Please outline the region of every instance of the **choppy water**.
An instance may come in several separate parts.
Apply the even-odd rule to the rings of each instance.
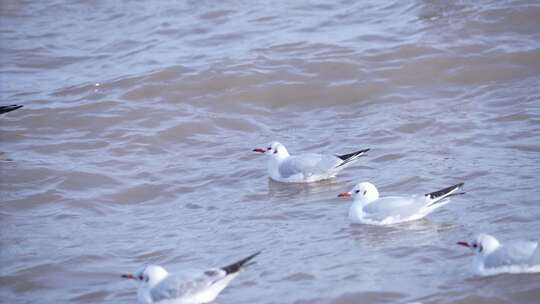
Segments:
[[[486,278],[470,276],[471,255],[454,244],[478,231],[490,232],[501,239],[540,239],[540,177],[540,4],[536,1],[279,1],[270,3],[246,1],[2,1],[0,5],[0,95],[2,104],[25,104],[23,109],[1,116],[0,299],[5,303],[135,303],[135,284],[121,280],[118,275],[149,262],[162,264],[171,270],[224,265],[255,250],[264,250],[256,265],[241,275],[219,296],[218,303],[539,303],[540,275],[503,275]],[[349,202],[334,197],[360,180],[371,180],[386,194],[425,193],[464,180],[467,193],[427,219],[393,227],[350,226],[347,217]],[[371,154],[334,180],[310,185],[284,185],[267,180],[265,159],[250,150],[272,140],[280,140],[294,153],[313,151],[343,153],[369,147]]]

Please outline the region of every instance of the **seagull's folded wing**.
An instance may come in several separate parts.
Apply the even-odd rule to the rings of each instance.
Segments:
[[[287,178],[293,175],[301,173],[305,176],[326,174],[342,162],[343,161],[335,156],[331,155],[311,154],[303,154],[301,155],[288,157],[279,167],[279,172],[282,177]]]
[[[403,219],[413,215],[419,211],[426,204],[424,200],[418,197],[385,197],[377,200],[367,205],[364,210],[369,214],[377,218],[383,219],[387,217],[398,217]]]
[[[225,271],[215,268],[217,269],[210,269],[190,278],[174,276],[169,276],[157,285],[151,290],[151,296],[154,302],[165,300],[178,299],[184,297],[189,297],[197,294],[203,291],[217,281],[225,277],[226,275]]]

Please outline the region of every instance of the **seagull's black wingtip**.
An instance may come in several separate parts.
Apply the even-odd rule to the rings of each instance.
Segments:
[[[235,273],[242,269],[244,267],[253,264],[251,263],[247,263],[261,253],[261,251],[259,251],[241,260],[234,263],[221,268],[223,270],[228,274]]]
[[[13,104],[15,105],[0,106],[0,114],[1,114],[13,111],[18,109],[24,106],[22,105],[17,105]]]
[[[340,155],[335,155],[339,158],[345,162],[348,162],[353,160],[361,156],[369,151],[370,151],[369,147],[368,149],[364,149],[354,152],[346,154]]]
[[[464,194],[462,193],[456,193],[454,194],[450,193],[452,192],[463,187],[464,185],[465,184],[463,182],[456,184],[446,188],[426,194],[424,195],[430,199],[435,199],[447,197],[453,195]]]

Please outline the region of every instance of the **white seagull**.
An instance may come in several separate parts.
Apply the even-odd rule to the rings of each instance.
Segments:
[[[272,179],[280,182],[297,183],[306,183],[318,181],[335,177],[339,172],[353,163],[371,149],[365,149],[344,155],[318,154],[311,153],[292,156],[290,155],[284,145],[278,142],[272,142],[265,148],[257,148],[252,151],[267,154],[270,158],[268,165],[268,171],[269,175]]]
[[[475,273],[483,276],[492,275],[503,273],[525,273],[540,272],[540,261],[537,249],[538,242],[534,241],[516,241],[502,245],[494,236],[482,233],[475,237],[471,242],[461,241],[456,244],[467,247],[474,251],[476,255],[473,260],[472,266]]]
[[[220,292],[238,275],[240,270],[255,262],[247,263],[261,252],[258,252],[230,265],[220,268],[212,268],[189,277],[183,276],[176,276],[168,273],[163,267],[155,265],[149,265],[143,268],[134,274],[125,274],[121,277],[136,280],[140,283],[137,294],[139,303],[144,304],[158,303],[161,304],[197,304],[213,302]]]
[[[379,198],[379,193],[376,187],[372,184],[368,182],[363,182],[354,186],[350,192],[339,193],[338,197],[353,197],[353,202],[349,210],[349,219],[353,223],[380,225],[386,225],[421,219],[438,208],[448,203],[450,196],[464,193],[456,193],[465,183],[460,183],[440,190],[423,195],[416,195],[405,197],[387,197]]]

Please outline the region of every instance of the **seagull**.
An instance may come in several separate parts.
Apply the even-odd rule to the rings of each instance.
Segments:
[[[0,114],[2,114],[16,110],[24,106],[20,105],[8,105],[6,106],[0,106]]]
[[[239,273],[239,271],[255,262],[247,263],[261,253],[260,251],[225,267],[208,269],[193,276],[176,276],[168,273],[163,267],[156,265],[149,265],[143,268],[134,274],[124,274],[121,278],[131,279],[139,281],[138,294],[137,292],[139,304],[149,304],[153,303],[166,304],[197,304],[213,302],[218,295]]]
[[[468,242],[462,241],[456,243],[459,245],[464,246],[469,248],[476,253],[472,263],[473,271],[477,274],[484,276],[505,273],[523,273],[540,272],[540,261],[537,249],[539,243],[535,241],[516,241],[503,245],[494,237],[484,233],[480,233],[472,241]]]
[[[376,187],[372,184],[368,182],[363,182],[354,186],[350,192],[339,193],[338,197],[353,197],[353,203],[349,210],[349,218],[352,223],[362,224],[385,225],[398,223],[420,219],[424,217],[438,208],[443,206],[449,202],[448,197],[462,193],[456,193],[465,183],[460,183],[443,189],[420,196],[416,195],[405,197],[387,197],[379,198],[379,193]]]
[[[335,177],[341,170],[347,167],[356,161],[362,156],[371,149],[364,149],[352,153],[340,155],[326,155],[313,153],[290,156],[284,145],[278,142],[272,142],[265,148],[259,148],[253,149],[253,151],[269,155],[270,159],[268,163],[268,173],[272,179],[280,182],[293,183],[306,183],[318,181]]]

